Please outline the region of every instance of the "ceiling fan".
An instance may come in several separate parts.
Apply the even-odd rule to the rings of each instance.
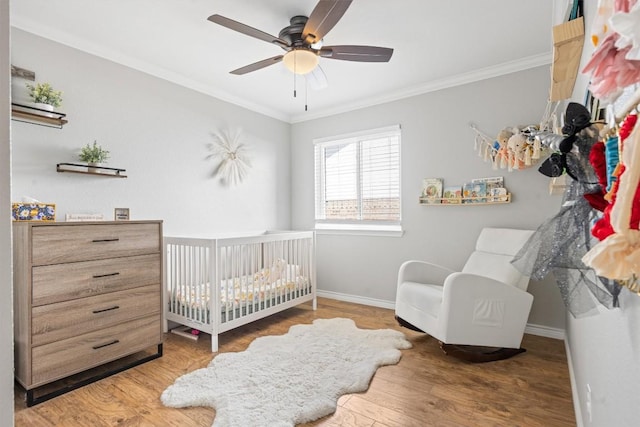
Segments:
[[[259,70],[268,66],[281,62],[291,71],[296,74],[307,74],[315,71],[315,79],[321,79],[325,77],[319,67],[319,58],[323,58],[362,62],[388,62],[393,54],[393,48],[356,45],[344,45],[322,46],[323,38],[337,23],[342,17],[353,0],[320,0],[309,16],[295,16],[290,19],[290,25],[282,29],[277,37],[223,16],[216,14],[210,16],[208,20],[238,32],[273,44],[283,49],[286,53],[256,62],[231,71],[231,74],[240,75]]]

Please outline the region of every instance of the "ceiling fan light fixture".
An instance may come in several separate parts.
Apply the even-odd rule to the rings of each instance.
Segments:
[[[286,68],[290,70],[291,72],[302,75],[311,72],[319,64],[319,57],[315,52],[305,49],[293,49],[285,54],[282,60]]]

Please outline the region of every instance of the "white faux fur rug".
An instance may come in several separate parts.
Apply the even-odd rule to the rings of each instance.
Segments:
[[[215,408],[216,412],[213,427],[260,427],[293,426],[320,418],[335,411],[338,398],[344,394],[365,391],[378,367],[398,363],[401,356],[400,350],[412,347],[401,332],[389,329],[379,330],[358,329],[350,318],[316,319],[312,325],[295,325],[285,335],[260,337],[253,341],[245,351],[237,353],[224,353],[217,355],[207,367],[182,376],[163,392],[161,398],[164,405],[172,407],[207,406]]]

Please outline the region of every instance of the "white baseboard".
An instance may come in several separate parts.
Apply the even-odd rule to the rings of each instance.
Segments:
[[[394,310],[395,308],[395,302],[359,296],[328,291],[317,290],[317,296],[320,297],[342,301]],[[565,340],[565,330],[541,325],[527,324],[524,333],[556,339]]]
[[[584,423],[582,415],[580,402],[578,393],[577,386],[573,364],[573,360],[569,343],[567,339],[565,339],[565,350],[567,358],[568,368],[570,376],[570,380],[572,393],[572,398],[574,407],[574,411],[576,419],[576,427],[584,427]]]
[[[542,325],[531,324],[527,324],[525,328],[525,333],[538,336],[562,340],[565,340],[565,329],[554,328]]]
[[[383,308],[393,310],[395,309],[395,302],[370,298],[328,291],[317,290],[317,296],[320,297],[342,301]]]

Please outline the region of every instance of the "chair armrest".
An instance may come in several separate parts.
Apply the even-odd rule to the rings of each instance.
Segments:
[[[518,288],[487,277],[466,273],[455,273],[447,277],[443,286],[443,297],[440,316],[443,320],[443,341],[447,343],[515,348],[519,347],[533,301],[532,295]]]
[[[423,261],[411,260],[403,263],[400,267],[398,275],[398,287],[402,283],[407,281],[428,284],[443,285],[447,276],[455,272],[448,268],[435,264]]]
[[[517,298],[533,299],[532,295],[516,287],[491,278],[470,273],[457,272],[448,276],[443,285],[444,286],[443,297],[447,297],[455,299],[471,295],[489,298],[493,297],[512,298],[519,299]]]

